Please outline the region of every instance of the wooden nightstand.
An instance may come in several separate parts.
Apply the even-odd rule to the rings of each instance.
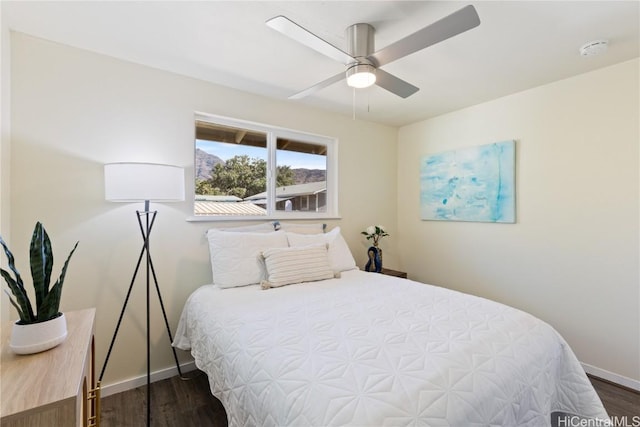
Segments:
[[[381,274],[397,277],[402,278],[407,278],[407,273],[390,269],[384,268],[382,268]]]
[[[99,393],[96,389],[95,376],[94,329],[95,308],[66,312],[68,334],[66,340],[55,348],[40,353],[29,355],[16,355],[9,347],[9,332],[11,328],[7,326],[3,327],[1,362],[1,412],[0,425],[8,427],[18,426],[23,427],[51,426],[62,427],[94,426],[99,425]]]

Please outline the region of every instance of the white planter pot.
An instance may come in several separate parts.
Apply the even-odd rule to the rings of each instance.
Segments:
[[[52,348],[63,342],[67,336],[67,325],[65,316],[62,313],[60,316],[44,322],[22,325],[14,323],[11,336],[10,347],[16,354],[31,354],[41,352]]]

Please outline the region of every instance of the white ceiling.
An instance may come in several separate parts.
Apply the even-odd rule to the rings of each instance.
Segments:
[[[352,116],[354,109],[357,118],[397,126],[403,125],[640,56],[640,1],[625,1],[350,1],[301,1],[285,2],[263,1],[174,1],[168,2],[146,1],[48,1],[42,2],[2,1],[2,18],[12,29],[39,37],[277,99],[283,99],[343,70],[343,65],[301,45],[267,27],[263,22],[277,15],[284,15],[335,46],[346,50],[344,31],[352,23],[367,22],[376,28],[376,51],[469,4],[475,5],[481,21],[479,27],[387,65],[383,69],[419,87],[420,91],[404,100],[376,86],[355,92],[342,81],[307,98],[288,102],[317,107]],[[581,57],[577,49],[586,42],[602,38],[610,40],[608,52],[600,57]]]

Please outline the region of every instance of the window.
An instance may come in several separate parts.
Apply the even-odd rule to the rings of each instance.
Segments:
[[[284,218],[324,218],[337,217],[337,141],[332,138],[210,115],[197,114],[195,122],[195,175],[194,220]]]

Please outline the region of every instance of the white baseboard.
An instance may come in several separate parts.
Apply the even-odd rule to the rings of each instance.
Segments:
[[[142,386],[146,384],[146,375],[136,377],[116,383],[101,387],[101,397],[104,397],[115,394]],[[167,368],[157,371],[151,373],[150,377],[151,383],[172,377],[179,374],[177,369],[175,366]],[[180,365],[181,371],[184,373],[192,371],[196,369],[194,360]]]
[[[592,375],[640,392],[640,381],[623,376],[591,365],[585,363],[581,363],[585,372]],[[125,391],[133,389],[146,384],[146,376],[139,376],[123,381],[105,386],[101,387],[101,396],[104,397]],[[151,373],[151,382],[154,382],[169,378],[178,374],[177,367],[172,367]],[[196,370],[195,362],[191,361],[180,365],[182,372],[188,372]]]
[[[640,391],[640,381],[617,374],[594,366],[585,363],[581,363],[585,372],[592,375],[637,391]]]

